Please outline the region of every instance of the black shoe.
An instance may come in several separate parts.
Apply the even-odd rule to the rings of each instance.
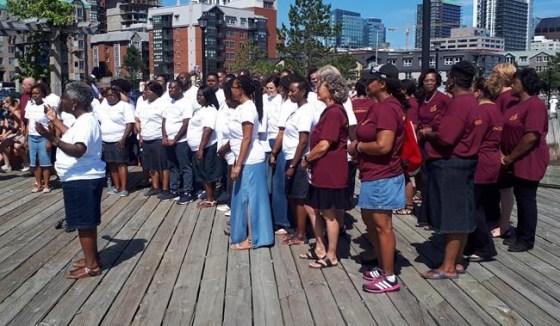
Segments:
[[[516,243],[516,244],[510,246],[508,249],[509,252],[524,252],[529,250],[533,248],[531,248],[526,245],[520,243]]]
[[[190,203],[194,201],[194,197],[189,193],[185,193],[183,194],[182,194],[177,202],[178,205],[185,205]]]
[[[179,193],[174,191],[164,191],[157,197],[162,201],[167,201],[172,200],[174,201],[179,199],[180,197]]]
[[[512,237],[505,239],[503,242],[504,245],[512,246],[512,245],[516,244],[517,239],[515,239],[517,238],[512,236]]]
[[[144,196],[148,197],[152,196],[156,196],[160,194],[162,190],[154,188],[150,188],[149,190],[144,193]]]

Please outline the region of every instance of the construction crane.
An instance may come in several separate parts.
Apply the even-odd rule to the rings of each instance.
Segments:
[[[405,42],[405,50],[408,50],[409,48],[410,42],[410,38],[411,26],[410,28],[408,24],[404,27],[387,27],[387,30],[390,31],[399,31],[404,30],[406,39]]]
[[[410,41],[411,31],[414,29],[417,33],[421,30],[422,26],[421,24],[415,25],[417,24],[407,24],[403,27],[387,27],[388,32],[389,31],[404,31],[406,39],[405,40],[405,50],[409,50],[410,48]],[[431,28],[438,27],[461,27],[463,26],[458,26],[454,23],[432,23],[430,24]]]

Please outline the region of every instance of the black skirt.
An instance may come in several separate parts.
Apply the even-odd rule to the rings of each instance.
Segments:
[[[168,169],[167,156],[165,148],[162,143],[162,139],[157,139],[155,140],[149,140],[151,141],[144,140],[143,143],[141,159],[142,159],[142,166],[145,171],[162,171]]]
[[[125,148],[122,150],[118,150],[117,146],[117,142],[103,142],[103,154],[105,162],[110,163],[122,163],[127,164],[129,160],[129,150],[125,142]]]
[[[307,173],[306,171],[302,170],[299,165],[294,167],[294,173],[292,177],[288,179],[285,175],[285,191],[287,198],[298,199],[306,199],[308,193],[309,185]],[[287,160],[286,163],[285,171],[289,170],[288,169],[293,160]]]
[[[340,189],[320,188],[314,187],[313,185],[309,185],[309,188],[306,203],[308,205],[315,209],[321,210],[334,209],[345,209],[347,202],[347,189],[345,188]]]

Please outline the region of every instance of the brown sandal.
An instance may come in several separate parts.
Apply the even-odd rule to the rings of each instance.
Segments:
[[[81,258],[73,262],[72,265],[75,269],[79,269],[83,268],[87,266],[86,263],[85,258]],[[99,262],[101,261],[99,257],[97,257],[97,261]],[[99,267],[102,268],[101,263],[99,263]]]
[[[306,243],[306,240],[304,235],[299,235],[296,233],[295,233],[289,237],[283,239],[281,243],[284,245],[290,245],[288,246],[297,245],[302,245]]]
[[[101,275],[102,271],[100,267],[97,267],[93,269],[91,269],[87,267],[82,267],[84,268],[80,268],[72,270],[67,274],[66,273],[66,278],[69,279],[80,279],[88,277],[92,277],[96,276]]]

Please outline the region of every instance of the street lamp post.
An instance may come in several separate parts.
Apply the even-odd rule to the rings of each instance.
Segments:
[[[549,57],[547,64],[548,68],[548,89],[547,96],[548,106],[548,110],[550,113],[551,105],[551,98],[552,78],[552,70],[553,66],[552,57]]]
[[[439,42],[433,42],[435,53],[435,70],[438,71],[439,67],[439,52],[441,45],[441,43]]]
[[[208,24],[208,20],[206,16],[206,13],[203,13],[201,17],[198,20],[199,27],[201,28],[202,34],[201,50],[202,50],[201,70],[202,74],[201,79],[206,77],[206,54],[205,50],[206,44],[206,36],[205,32]]]

